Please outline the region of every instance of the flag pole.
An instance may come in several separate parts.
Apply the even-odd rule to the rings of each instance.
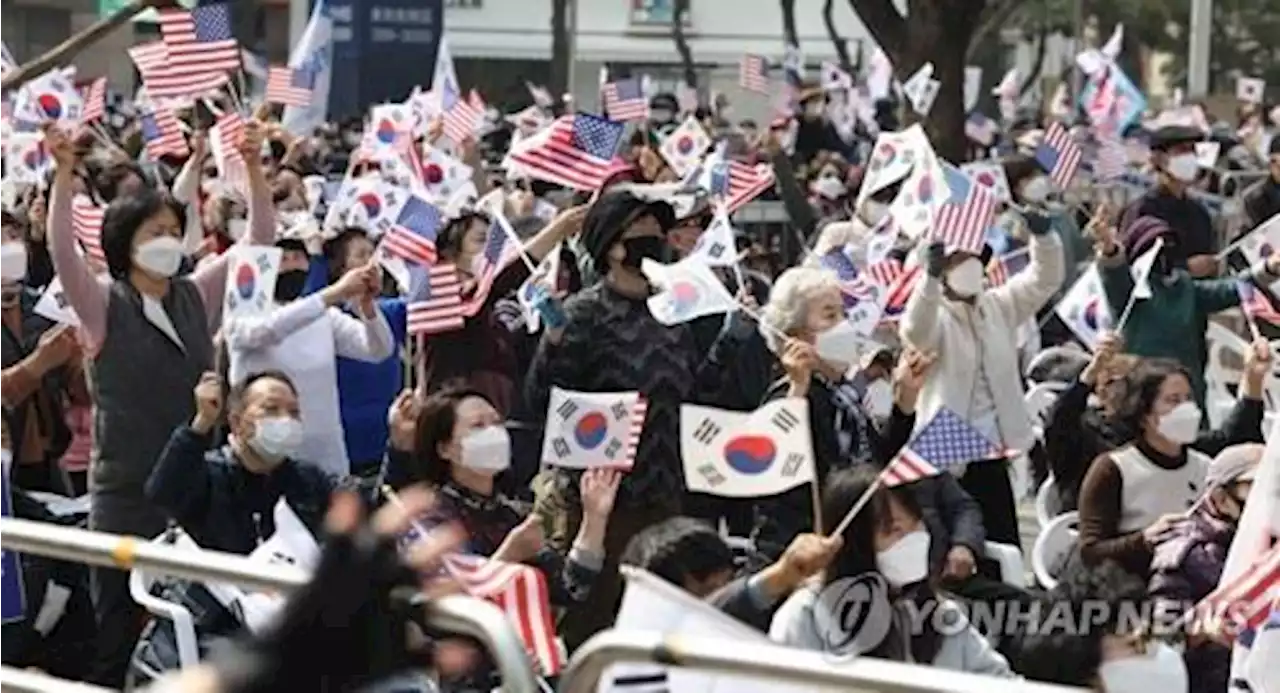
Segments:
[[[864,493],[845,515],[833,531],[826,536],[838,537],[842,537],[856,515],[861,511],[874,495],[884,484],[885,476],[890,466],[886,466],[877,476],[874,482]]]

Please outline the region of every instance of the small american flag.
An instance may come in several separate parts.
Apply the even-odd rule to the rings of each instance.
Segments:
[[[315,70],[306,67],[296,68],[277,66],[271,66],[268,71],[265,95],[266,101],[291,106],[308,106],[312,100],[316,74]]]
[[[916,266],[909,269],[903,269],[890,286],[888,294],[885,300],[885,308],[883,314],[882,321],[891,322],[898,320],[905,309],[906,304],[910,298],[923,271],[922,266]]]
[[[193,71],[168,64],[168,47],[161,41],[157,41],[128,49],[129,54],[143,79],[148,95],[152,100],[185,98],[215,90],[228,82],[227,72],[209,71]]]
[[[721,160],[712,167],[709,182],[709,193],[724,198],[727,211],[732,212],[774,186],[775,179],[773,168],[769,165],[763,163],[753,166],[733,160]]]
[[[127,52],[140,73],[154,72],[164,67],[168,51],[163,41],[153,41],[148,43],[128,48]]]
[[[171,67],[193,73],[223,72],[240,69],[240,48],[233,35],[229,5],[225,3],[197,6],[189,11],[180,9],[170,9],[159,12],[158,18],[162,39],[168,51],[167,63]]]
[[[608,82],[602,86],[602,91],[607,115],[613,120],[622,122],[637,121],[642,121],[648,118],[649,110],[641,81],[637,78],[629,78]]]
[[[942,205],[937,214],[933,238],[944,240],[949,248],[975,252],[981,249],[985,241],[985,231],[994,222],[997,200],[985,186],[978,184],[954,166],[944,163],[943,168],[946,184],[950,191],[950,200]]]
[[[437,260],[436,238],[441,224],[441,217],[438,209],[417,195],[410,195],[402,207],[393,225],[383,239],[382,246],[389,254],[419,265],[433,265]]]
[[[744,54],[740,60],[739,79],[740,88],[763,94],[768,94],[769,80],[767,74],[768,60],[762,56],[751,54]]]
[[[863,270],[863,274],[872,281],[883,287],[890,288],[903,275],[904,271],[902,262],[896,259],[888,258],[869,265]]]
[[[94,80],[83,92],[82,98],[83,102],[83,109],[81,115],[81,122],[85,123],[100,119],[105,115],[106,84],[106,77],[101,77]]]
[[[840,286],[844,307],[846,311],[857,305],[860,301],[872,299],[875,295],[875,289],[867,284],[858,271],[851,258],[846,254],[842,248],[835,248],[820,257],[820,264],[825,268],[835,273]]]
[[[993,258],[988,264],[986,271],[988,282],[991,287],[1003,286],[1010,278],[1030,265],[1030,256],[1029,249],[1023,248],[1006,254],[998,258]]]
[[[552,183],[580,190],[596,190],[606,181],[611,172],[612,160],[623,135],[624,125],[597,115],[578,113],[559,117],[540,138],[528,147],[511,151],[510,158],[532,177]]]
[[[1229,614],[1239,620],[1233,625],[1240,631],[1257,627],[1265,622],[1270,612],[1273,597],[1272,592],[1280,582],[1280,542],[1264,552],[1247,568],[1233,580],[1218,587],[1199,602],[1195,607],[1197,614],[1205,616]]]
[[[1095,131],[1098,143],[1095,162],[1093,167],[1094,179],[1097,182],[1113,181],[1123,176],[1128,167],[1129,159],[1129,154],[1124,145],[1114,134]]]
[[[212,152],[221,177],[225,183],[247,194],[248,179],[246,164],[239,150],[245,135],[245,125],[241,116],[233,111],[228,111],[218,118],[211,130],[210,139]]]
[[[152,159],[159,159],[167,155],[186,156],[188,152],[188,146],[175,116],[167,110],[157,110],[140,115],[139,120],[140,134],[147,152]]]
[[[942,407],[934,416],[898,454],[883,471],[885,485],[890,487],[908,483],[935,476],[956,465],[1002,457],[1007,454],[947,407]]]
[[[444,563],[445,569],[469,595],[491,602],[503,610],[531,655],[539,663],[539,673],[544,676],[554,676],[564,668],[564,657],[558,644],[545,575],[538,568],[475,556],[455,554],[446,557]]]
[[[1071,137],[1067,129],[1060,123],[1054,122],[1049,127],[1041,144],[1037,147],[1034,158],[1049,175],[1050,179],[1061,189],[1065,189],[1074,177],[1082,161],[1082,151],[1078,145]]]
[[[489,227],[481,255],[477,259],[477,264],[474,269],[477,285],[464,310],[464,315],[471,317],[479,313],[487,299],[496,278],[510,263],[518,258],[521,250],[518,243],[501,218],[495,217]]]
[[[454,106],[444,113],[442,121],[444,136],[456,144],[460,144],[467,139],[474,137],[482,122],[486,107],[485,103],[476,90],[472,89],[465,99],[458,99]]]
[[[433,265],[428,271],[428,279],[425,290],[425,297],[408,305],[407,333],[414,336],[439,334],[461,329],[465,324],[461,294],[461,282],[455,265]]]
[[[1237,291],[1240,297],[1240,304],[1246,315],[1256,320],[1261,320],[1274,325],[1280,325],[1280,314],[1264,294],[1256,289],[1249,281],[1237,280],[1236,285]]]
[[[97,206],[88,196],[80,195],[74,198],[72,202],[72,223],[75,236],[80,243],[89,258],[98,261],[105,261],[105,256],[101,244],[101,233],[105,212],[105,208]]]

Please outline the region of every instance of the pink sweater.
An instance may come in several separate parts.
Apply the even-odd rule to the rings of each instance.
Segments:
[[[72,472],[86,471],[89,465],[93,443],[92,431],[93,427],[93,415],[92,406],[85,404],[74,404],[67,407],[64,413],[66,423],[71,433],[72,437],[68,447],[61,458],[60,465],[65,471]]]

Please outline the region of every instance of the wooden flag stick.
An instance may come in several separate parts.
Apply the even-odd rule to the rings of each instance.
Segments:
[[[6,73],[0,81],[0,90],[6,92],[17,89],[26,83],[56,67],[68,63],[72,58],[116,29],[123,26],[148,8],[174,6],[173,0],[136,0],[120,8],[110,16],[102,19],[40,56]]]

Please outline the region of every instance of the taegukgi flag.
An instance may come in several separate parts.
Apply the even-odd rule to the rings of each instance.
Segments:
[[[802,399],[788,398],[767,403],[754,412],[743,413],[696,405],[681,405],[681,451],[688,490],[729,497],[757,497],[777,494],[813,480],[815,467],[808,415],[808,402]]]
[[[578,392],[552,387],[546,420],[542,459],[547,464],[572,468],[611,467],[630,468],[634,462],[634,456],[647,412],[646,402],[638,392],[614,392],[598,393]]]

